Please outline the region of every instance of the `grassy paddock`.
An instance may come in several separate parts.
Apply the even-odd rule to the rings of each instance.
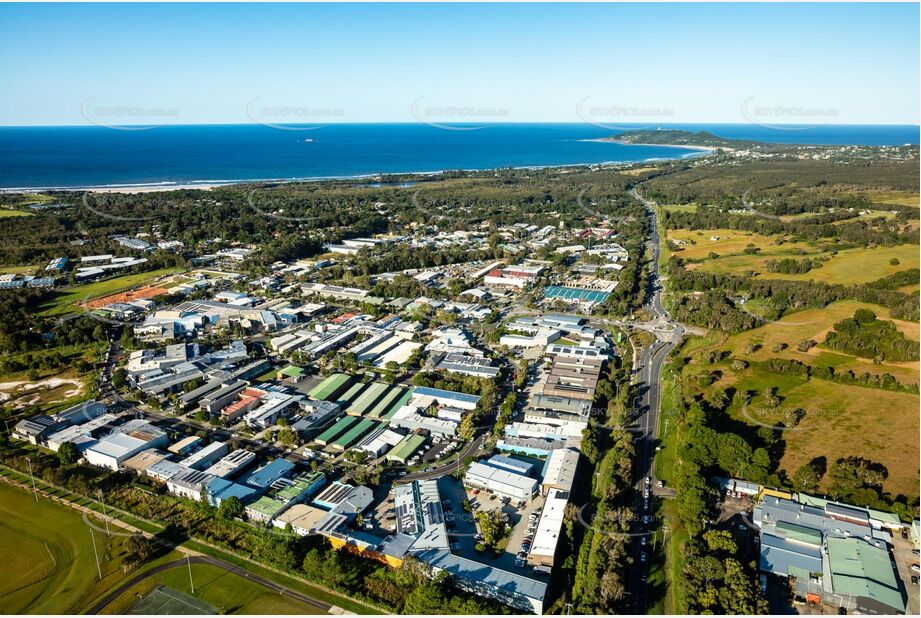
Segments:
[[[740,274],[747,271],[755,271],[760,279],[810,280],[834,284],[852,285],[872,281],[901,271],[919,267],[921,260],[917,245],[904,245],[846,249],[833,253],[832,245],[824,241],[794,242],[781,235],[767,236],[751,232],[724,229],[698,230],[677,229],[668,231],[669,240],[696,243],[684,246],[674,254],[687,261],[694,261],[687,266],[721,274]],[[828,258],[822,266],[801,274],[768,273],[765,265],[767,261],[788,258],[800,260],[807,258]],[[750,244],[761,250],[756,254],[745,254],[745,249]],[[894,258],[898,260],[898,264],[889,263]],[[718,257],[708,257],[714,252]]]
[[[790,314],[775,322],[728,337],[722,348],[730,350],[733,357],[750,361],[763,361],[772,358],[784,358],[793,359],[813,366],[834,367],[839,371],[851,370],[857,373],[867,373],[878,375],[889,373],[901,382],[908,384],[918,384],[919,362],[883,362],[875,365],[872,360],[824,349],[817,346],[806,352],[796,351],[796,343],[804,339],[811,339],[821,344],[837,322],[853,316],[855,310],[862,308],[872,310],[880,319],[891,320],[889,309],[881,306],[847,300],[833,303],[821,309],[809,309]],[[921,336],[918,323],[899,320],[892,320],[898,329],[909,339],[918,341]],[[773,352],[774,346],[783,343],[788,347],[780,352]],[[758,346],[754,352],[746,353],[750,346]]]

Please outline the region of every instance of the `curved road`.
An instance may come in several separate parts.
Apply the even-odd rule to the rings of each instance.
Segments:
[[[219,559],[200,555],[179,559],[159,565],[132,578],[107,595],[93,606],[86,613],[91,615],[98,614],[118,598],[139,583],[153,576],[175,568],[185,567],[188,560],[195,564],[206,564],[218,567],[289,597],[317,608],[328,614],[333,612],[334,606],[317,600],[304,594],[273,582]]]

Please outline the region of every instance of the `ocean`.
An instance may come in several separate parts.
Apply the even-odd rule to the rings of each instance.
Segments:
[[[508,167],[534,167],[629,162],[692,156],[698,151],[658,146],[627,145],[585,141],[615,135],[619,130],[587,124],[511,124],[434,126],[419,124],[334,124],[323,126],[210,125],[149,127],[141,130],[99,126],[75,127],[0,127],[0,189],[65,188],[222,183],[253,180],[287,180],[369,176],[384,173],[424,173],[458,169],[478,170]],[[919,144],[919,127],[908,125],[828,125],[812,127],[772,127],[749,124],[668,124],[658,127],[708,131],[722,137],[784,143],[879,145]]]

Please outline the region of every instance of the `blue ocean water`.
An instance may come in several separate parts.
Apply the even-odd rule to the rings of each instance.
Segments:
[[[668,147],[629,145],[585,141],[614,135],[619,131],[588,124],[497,124],[474,127],[456,124],[452,130],[421,124],[335,124],[313,128],[290,126],[283,128],[252,124],[228,125],[165,126],[136,130],[98,126],[80,127],[0,127],[0,188],[65,188],[128,185],[205,183],[273,179],[306,179],[359,176],[386,173],[435,172],[450,169],[482,169],[568,165],[588,163],[631,162],[692,156],[695,151]],[[906,125],[834,125],[778,128],[747,124],[673,124],[659,127],[707,131],[726,138],[788,143],[884,145],[919,144],[919,126]]]

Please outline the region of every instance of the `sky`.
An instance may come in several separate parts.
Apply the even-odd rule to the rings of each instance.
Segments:
[[[919,5],[909,4],[515,4],[493,5],[478,4],[183,4],[0,4],[0,125],[34,125],[373,122],[592,122],[601,124],[667,122],[907,124],[919,124]]]

